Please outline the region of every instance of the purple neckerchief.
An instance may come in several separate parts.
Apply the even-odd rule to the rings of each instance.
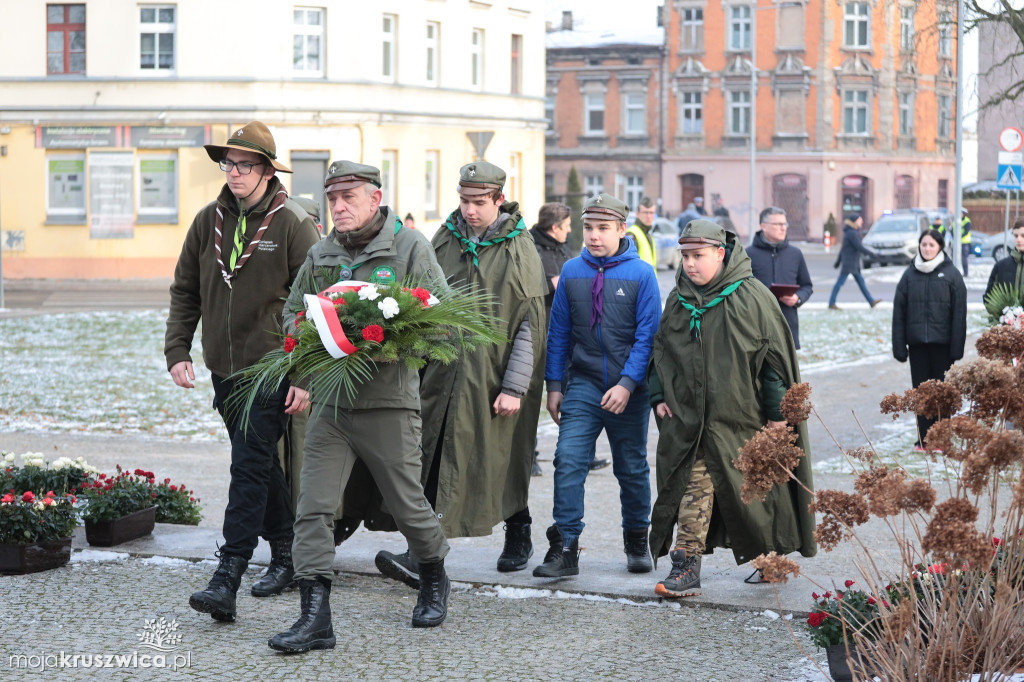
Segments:
[[[615,267],[622,263],[622,260],[611,261],[600,264],[592,262],[584,257],[583,261],[597,272],[592,282],[591,288],[592,306],[591,310],[590,327],[591,328],[600,323],[603,313],[603,296],[604,274],[605,270]]]

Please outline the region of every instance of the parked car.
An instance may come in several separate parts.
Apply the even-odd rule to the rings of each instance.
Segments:
[[[867,268],[877,264],[885,265],[889,264],[902,265],[910,264],[917,254],[919,237],[929,226],[929,219],[926,213],[914,211],[902,211],[898,212],[885,212],[872,226],[863,240],[864,245],[876,254],[875,258],[864,256],[862,260],[862,267]]]
[[[1014,240],[1011,228],[1002,232],[991,235],[975,235],[973,241],[973,249],[976,256],[986,257],[990,257],[996,260],[1000,260],[1008,255],[1014,247]]]
[[[661,266],[673,270],[677,269],[680,259],[680,254],[678,240],[679,233],[674,221],[659,217],[655,219],[651,231],[652,236],[655,247],[657,263]]]

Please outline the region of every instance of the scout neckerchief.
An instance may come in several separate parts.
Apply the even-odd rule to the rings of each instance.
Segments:
[[[504,236],[481,241],[478,243],[471,240],[464,235],[453,225],[452,218],[455,214],[454,212],[448,219],[445,224],[447,228],[452,234],[461,244],[463,254],[469,253],[472,257],[473,265],[479,269],[478,254],[478,249],[498,244],[505,241],[512,239],[522,233],[525,229],[525,225],[521,217],[514,229]]]
[[[583,261],[589,266],[597,271],[591,285],[591,297],[592,301],[590,321],[591,330],[595,325],[600,324],[603,313],[604,277],[604,272],[609,269],[618,266],[623,262],[622,260],[607,262],[603,264],[598,264],[583,257]]]
[[[722,302],[725,298],[736,290],[741,285],[744,280],[741,279],[727,286],[720,294],[705,305],[699,309],[685,301],[683,297],[677,292],[677,297],[682,306],[689,311],[691,315],[689,328],[691,333],[691,337],[695,340],[699,340],[700,336],[701,317],[706,311]]]
[[[275,213],[282,208],[287,197],[286,191],[281,189],[275,195],[261,225],[244,251],[238,256],[232,252],[230,259],[231,265],[225,264],[222,248],[223,213],[219,203],[216,208],[215,235],[215,247],[222,276],[228,286],[232,287],[232,279],[243,266],[259,244]],[[244,216],[239,216],[239,224],[244,225]]]

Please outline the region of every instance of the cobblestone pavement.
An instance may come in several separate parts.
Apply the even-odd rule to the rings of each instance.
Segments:
[[[532,680],[541,678],[632,680],[815,680],[824,678],[797,648],[784,619],[768,615],[671,604],[637,603],[542,592],[456,585],[447,622],[438,629],[412,629],[409,620],[417,594],[398,582],[343,573],[334,578],[332,601],[337,648],[296,656],[279,655],[265,646],[268,637],[290,625],[298,615],[298,591],[260,601],[247,595],[247,588],[259,573],[251,567],[245,575],[237,623],[224,625],[188,608],[185,593],[206,583],[213,564],[161,558],[141,559],[119,553],[84,550],[66,567],[38,574],[2,578],[0,591],[4,611],[0,624],[1,678],[40,677],[45,663],[47,679],[164,679],[182,676],[199,679],[238,679],[257,675],[263,679],[399,679]],[[180,641],[164,658],[165,667],[140,667],[143,661],[159,666],[158,652],[139,644],[149,619],[176,624]],[[98,654],[110,665],[125,667],[98,670],[95,666]],[[811,652],[813,648],[801,633],[798,641]]]

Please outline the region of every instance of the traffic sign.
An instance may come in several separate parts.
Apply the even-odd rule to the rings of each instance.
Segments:
[[[1007,152],[1016,152],[1024,148],[1024,135],[1021,130],[1015,127],[1007,127],[1002,130],[999,136],[999,143],[1001,148]]]
[[[1021,185],[1022,165],[999,164],[997,174],[997,188],[1002,189],[1020,189]]]

